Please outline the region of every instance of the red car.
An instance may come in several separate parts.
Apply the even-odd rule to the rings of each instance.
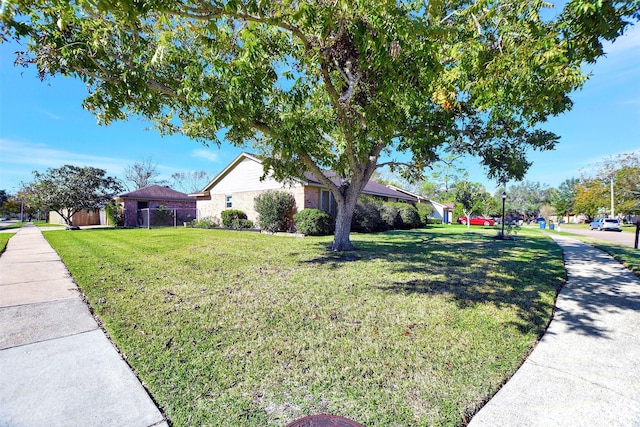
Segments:
[[[493,226],[494,224],[494,220],[490,218],[480,217],[476,216],[472,216],[467,219],[467,217],[459,217],[457,220],[458,223],[465,225],[467,224],[467,220],[469,220],[470,225]]]

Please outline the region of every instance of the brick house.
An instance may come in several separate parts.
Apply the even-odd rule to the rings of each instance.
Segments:
[[[166,213],[167,217],[173,214],[180,226],[184,221],[190,221],[196,217],[196,199],[184,193],[179,192],[166,186],[157,185],[153,185],[127,193],[122,194],[116,197],[116,202],[122,206],[125,218],[125,226],[133,226],[146,227],[150,225],[150,217],[153,222],[153,214],[160,212]]]
[[[330,213],[335,213],[335,202],[333,196],[326,186],[318,181],[312,174],[306,173],[304,179],[297,179],[290,183],[285,184],[268,176],[262,181],[263,165],[261,160],[256,156],[246,153],[242,153],[233,161],[200,192],[189,195],[197,199],[198,218],[219,218],[222,211],[228,209],[237,209],[243,211],[251,221],[257,221],[258,215],[254,208],[254,198],[267,191],[272,190],[287,191],[293,195],[295,202],[295,210],[300,211],[307,208],[321,209]],[[413,196],[400,192],[370,180],[361,193],[392,202],[401,201],[415,204],[418,200]],[[334,179],[335,174],[327,171],[326,176]]]

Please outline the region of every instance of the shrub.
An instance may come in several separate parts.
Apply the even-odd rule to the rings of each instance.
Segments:
[[[416,207],[410,204],[406,203],[395,203],[398,210],[401,221],[400,228],[405,229],[409,229],[418,228],[422,225],[418,211]]]
[[[124,213],[121,205],[113,203],[110,203],[105,206],[105,213],[107,217],[109,224],[115,226],[124,226]]]
[[[219,227],[219,221],[217,218],[211,217],[208,217],[204,218],[199,219],[201,220],[196,220],[192,222],[192,226],[196,228],[204,228],[208,229],[215,228]]]
[[[420,218],[421,224],[424,225],[430,224],[431,216],[433,213],[433,207],[428,203],[419,203],[417,206],[418,213]]]
[[[382,224],[384,225],[386,229],[394,229],[401,228],[402,223],[402,219],[400,213],[398,209],[394,203],[384,203],[381,208],[380,212]]]
[[[352,230],[358,232],[372,232],[380,229],[382,222],[380,210],[382,203],[370,197],[365,196],[361,196],[356,206],[352,220]]]
[[[249,229],[254,228],[254,224],[251,220],[245,219],[237,218],[232,220],[230,228],[235,229],[233,230],[244,229]]]
[[[427,224],[441,224],[443,223],[441,218],[427,218],[427,222],[423,223],[426,225]]]
[[[295,214],[294,218],[297,230],[299,232],[306,235],[314,236],[327,235],[332,234],[333,230],[333,218],[327,213],[321,210],[315,209],[305,209],[300,212]]]
[[[291,194],[283,191],[268,191],[257,196],[254,200],[254,208],[259,215],[258,224],[261,229],[271,232],[286,231],[291,228],[293,210],[295,205],[295,200]]]
[[[233,228],[232,225],[234,220],[238,220],[247,219],[247,215],[243,211],[234,209],[229,209],[221,212],[222,222],[222,226],[229,228]]]

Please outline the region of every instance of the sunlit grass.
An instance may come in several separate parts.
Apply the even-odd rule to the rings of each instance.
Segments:
[[[308,414],[331,413],[348,417],[367,425],[460,425],[516,370],[549,321],[556,293],[564,278],[560,248],[540,233],[522,231],[518,241],[493,241],[494,230],[439,226],[425,230],[351,236],[358,252],[339,254],[325,251],[331,238],[296,238],[214,230],[183,229],[50,231],[44,233],[70,269],[110,335],[174,425],[280,426]]]
[[[15,233],[0,233],[0,255],[6,248],[6,246],[9,240],[14,234]]]

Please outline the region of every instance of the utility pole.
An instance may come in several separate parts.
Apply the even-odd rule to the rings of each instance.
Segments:
[[[614,181],[613,176],[610,181],[611,187],[611,218],[615,218],[614,207],[614,190],[613,185]]]

